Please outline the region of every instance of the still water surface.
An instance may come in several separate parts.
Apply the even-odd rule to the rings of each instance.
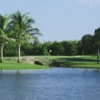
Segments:
[[[51,68],[53,69],[43,70],[34,70],[28,71],[30,70],[25,71],[21,71],[18,73],[15,71],[3,71],[3,73],[0,73],[0,100],[100,100],[100,72],[93,69],[75,69],[57,68]]]

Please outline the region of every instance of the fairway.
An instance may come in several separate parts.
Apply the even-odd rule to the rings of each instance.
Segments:
[[[95,55],[86,55],[82,56],[78,55],[80,56],[36,56],[36,57],[44,59],[42,58],[47,59],[49,59],[53,61],[52,64],[53,67],[59,67],[74,68],[100,68],[100,64],[97,64],[97,56]]]
[[[49,64],[47,63],[50,63],[51,67],[59,67],[74,68],[100,68],[100,64],[97,64],[96,56],[92,55],[94,56],[28,56],[22,57],[22,59],[24,58],[28,59],[30,58],[37,59],[42,63],[44,63],[45,61],[46,65],[40,65],[34,64],[30,64],[30,60],[29,62],[22,61],[21,63],[17,63],[17,62],[16,58],[12,57],[4,57],[4,62],[2,63],[0,63],[0,70],[8,70],[6,69],[10,70],[14,70],[13,69],[17,70],[24,69],[46,69],[50,68]],[[12,60],[13,59],[15,60]]]
[[[61,67],[62,66],[63,67],[76,68],[100,68],[100,64],[97,64],[97,62],[96,58],[97,60],[96,56],[92,55],[94,56],[65,56],[54,58],[55,62]]]
[[[0,70],[8,70],[6,69],[10,70],[14,70],[27,69],[46,69],[50,67],[46,66],[43,66],[31,64],[23,62],[19,63],[16,62],[18,61],[12,60],[4,60],[4,62],[2,63],[0,63]]]

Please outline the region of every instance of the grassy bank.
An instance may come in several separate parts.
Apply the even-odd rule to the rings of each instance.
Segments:
[[[61,67],[74,68],[100,68],[100,64],[97,64],[96,56],[29,56],[24,58],[28,59],[26,58],[33,58],[30,60],[37,59],[42,62],[43,60],[43,64],[44,63],[46,64],[42,66],[42,65],[31,64],[28,62],[24,61],[24,62],[22,61],[21,63],[17,63],[16,59],[14,59],[11,57],[6,57],[4,58],[4,62],[2,63],[0,63],[0,71],[1,69],[4,70],[10,70],[14,69],[16,70],[20,69],[18,70],[23,69],[46,69],[50,67],[46,66],[49,64],[47,63],[51,63],[51,66],[57,67]]]
[[[52,60],[52,66],[57,67],[61,67],[76,68],[100,68],[100,64],[97,64],[97,60],[95,59],[97,59],[96,55],[90,55],[88,56],[37,56],[35,57],[41,58],[48,59]]]
[[[76,68],[100,68],[100,64],[97,64],[96,56],[63,56],[59,57],[60,56],[52,58],[50,59],[54,59],[54,61],[55,65],[63,67],[67,67]]]
[[[15,62],[17,61],[10,61],[12,60],[7,61],[5,59],[3,63],[0,63],[0,70],[15,70],[28,69],[46,69],[50,67],[47,66],[43,66],[31,64],[23,62],[19,63]]]

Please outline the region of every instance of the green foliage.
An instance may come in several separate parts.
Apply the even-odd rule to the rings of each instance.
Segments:
[[[59,42],[55,41],[55,43],[54,41],[51,47],[52,53],[52,55],[63,55],[64,49],[64,48],[61,44],[61,42]]]
[[[15,43],[10,41],[8,42],[4,45],[4,56],[17,56],[17,49],[15,44],[13,44]]]
[[[20,55],[18,51],[18,47],[19,49],[20,47],[19,52],[21,48],[21,55],[70,55],[84,55],[94,54],[98,52],[99,54],[100,44],[100,28],[97,28],[94,33],[94,35],[87,34],[83,36],[81,40],[77,41],[66,41],[68,40],[62,41],[61,42],[55,41],[53,42],[49,41],[42,43],[41,44],[36,36],[37,35],[41,35],[38,28],[34,28],[32,24],[34,24],[35,21],[28,15],[28,13],[23,14],[19,11],[18,11],[11,15],[5,15],[7,16],[0,15],[0,47],[2,52],[1,53],[1,62],[3,59],[3,54],[4,52],[4,56],[16,56]],[[4,50],[3,48],[4,46]]]
[[[0,15],[0,47],[1,55],[0,62],[3,62],[3,49],[4,45],[9,39],[7,33],[7,32],[9,28],[9,19],[10,17],[8,15],[4,16]]]
[[[70,41],[71,49],[71,55],[76,55],[77,53],[77,43],[79,42],[75,41]]]
[[[97,28],[95,31],[94,35],[94,39],[96,47],[99,48],[100,48],[100,28]]]
[[[49,55],[50,55],[47,49],[45,47],[43,50],[43,55],[46,55],[44,56]]]
[[[37,38],[35,38],[34,43],[32,45],[32,55],[43,55],[43,52],[42,45]]]
[[[33,38],[35,38],[35,35],[38,34],[40,35],[39,30],[37,28],[33,28],[32,25],[34,22],[34,20],[27,15],[29,14],[20,14],[22,13],[18,11],[13,14],[12,15],[12,20],[11,18],[12,26],[12,32],[11,30],[12,33],[11,38],[12,36],[15,40],[15,42],[18,48],[18,62],[20,62],[20,49],[24,42],[28,41]]]
[[[84,35],[82,38],[82,42],[84,53],[85,54],[93,54],[94,50],[94,39],[92,35],[86,34],[88,35]]]
[[[80,41],[82,40],[78,41],[77,46],[77,55],[84,55],[84,51],[82,41]]]
[[[100,52],[99,54],[100,50],[100,26],[99,28],[95,30],[94,37],[94,39],[97,51],[97,62],[99,65],[100,60],[99,62],[99,58]]]
[[[21,51],[26,55],[32,55],[32,51],[33,47],[32,43],[26,42],[22,44],[24,45],[21,46]]]
[[[49,42],[44,42],[44,44],[42,46],[42,54],[45,55],[50,55],[50,54],[49,50],[52,44],[52,43],[48,41]]]
[[[77,43],[79,42],[75,41],[62,41],[61,43],[64,49],[63,54],[64,55],[76,55],[77,53]]]

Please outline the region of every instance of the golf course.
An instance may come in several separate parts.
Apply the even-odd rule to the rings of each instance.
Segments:
[[[47,69],[53,67],[58,67],[73,68],[100,68],[100,64],[97,64],[96,56],[94,55],[90,56],[28,56],[22,57],[22,59],[21,63],[17,63],[16,57],[4,57],[4,59],[3,63],[0,63],[0,70],[13,70],[28,69]],[[35,60],[39,62],[40,63],[35,63],[34,64]],[[29,61],[30,59],[31,57],[31,62]],[[22,60],[25,59],[27,60]]]

